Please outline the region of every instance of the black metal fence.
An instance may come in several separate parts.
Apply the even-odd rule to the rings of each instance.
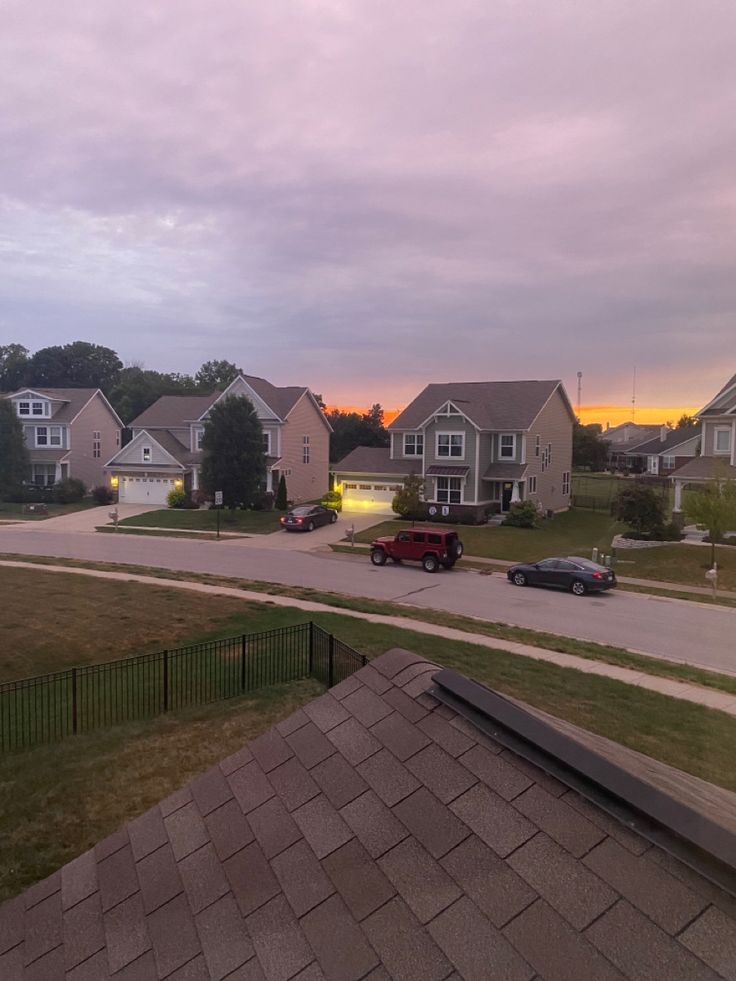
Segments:
[[[331,688],[366,663],[366,658],[312,622],[252,634],[245,634],[183,648],[160,651],[0,684],[0,752],[58,741],[68,736],[131,721],[147,719],[166,712],[225,699],[277,684],[313,677]]]

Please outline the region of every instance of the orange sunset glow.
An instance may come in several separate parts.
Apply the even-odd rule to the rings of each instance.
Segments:
[[[621,423],[632,420],[632,406],[628,404],[620,405],[613,404],[607,405],[582,405],[580,411],[581,423],[600,423],[605,427],[607,423],[612,427]],[[696,415],[701,406],[653,406],[637,405],[633,414],[634,422],[652,425],[668,422],[676,423],[683,414]],[[328,411],[335,409],[345,412],[367,413],[370,406],[348,406],[329,406]],[[387,426],[398,416],[402,408],[384,409],[384,422]]]

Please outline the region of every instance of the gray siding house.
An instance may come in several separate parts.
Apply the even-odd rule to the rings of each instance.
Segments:
[[[145,503],[166,505],[168,493],[174,488],[198,491],[202,457],[201,442],[209,412],[218,401],[231,397],[246,397],[252,402],[262,425],[267,463],[266,490],[276,492],[281,473],[285,476],[289,499],[297,502],[319,498],[327,490],[329,471],[329,437],[331,427],[309,389],[304,387],[278,387],[261,378],[240,375],[222,392],[218,391],[202,396],[163,396],[130,423],[133,439],[108,461],[105,469],[121,503]]]
[[[733,375],[711,401],[699,413],[701,454],[685,463],[671,474],[675,489],[674,513],[682,511],[682,490],[689,484],[698,484],[724,477],[736,478],[736,375]]]
[[[105,483],[104,461],[120,446],[122,422],[100,389],[91,388],[37,389],[25,388],[5,396],[11,403],[22,425],[31,463],[31,482],[38,486],[49,486],[68,478],[79,479],[89,488]]]
[[[545,510],[560,511],[569,508],[574,412],[560,380],[445,383],[428,385],[389,426],[391,445],[385,449],[358,447],[335,466],[336,486],[342,490],[344,509],[390,513],[392,497],[406,475],[417,472],[425,478],[425,500],[442,516],[457,517],[471,513],[479,520],[488,512],[507,512],[512,502],[529,498]]]

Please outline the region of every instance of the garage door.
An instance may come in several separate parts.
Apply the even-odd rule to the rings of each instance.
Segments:
[[[174,487],[174,478],[168,478],[121,476],[119,482],[119,502],[133,504],[156,504],[167,505],[167,495]]]
[[[398,488],[397,484],[377,483],[365,483],[345,482],[343,486],[343,510],[369,511],[381,514],[393,514],[391,504]]]

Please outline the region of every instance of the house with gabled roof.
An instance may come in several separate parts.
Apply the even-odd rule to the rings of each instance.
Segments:
[[[393,648],[22,893],[0,905],[0,977],[13,981],[235,981],[614,981],[732,981],[736,962],[734,794],[535,709],[404,650]]]
[[[329,435],[331,427],[310,390],[300,386],[279,387],[255,376],[240,375],[224,390],[201,396],[163,396],[130,423],[132,440],[108,461],[105,468],[111,484],[117,490],[120,503],[145,503],[165,505],[168,493],[177,486],[191,492],[199,489],[203,434],[210,410],[219,401],[232,397],[244,397],[251,401],[262,425],[267,465],[265,490],[276,492],[281,473],[285,476],[289,499],[297,502],[316,499],[327,490],[329,469]]]
[[[123,423],[101,390],[96,388],[24,388],[4,396],[11,403],[22,426],[31,464],[30,480],[34,485],[47,487],[67,478],[79,479],[89,488],[105,483],[104,461],[120,446]]]
[[[561,380],[526,380],[429,384],[389,426],[390,446],[384,449],[357,447],[335,466],[336,480],[342,488],[344,508],[390,513],[394,492],[408,473],[418,473],[425,479],[425,498],[432,513],[455,519],[472,514],[478,521],[492,511],[506,513],[513,502],[529,498],[543,509],[555,512],[569,508],[574,413]]]
[[[700,455],[678,467],[671,475],[675,490],[674,512],[680,512],[682,508],[682,490],[690,483],[699,484],[725,477],[736,479],[736,373],[725,384],[708,404],[697,414],[700,421]]]
[[[701,425],[672,429],[666,426],[661,427],[658,437],[637,445],[632,452],[637,458],[643,460],[645,472],[655,476],[667,476],[699,454],[701,442]]]

